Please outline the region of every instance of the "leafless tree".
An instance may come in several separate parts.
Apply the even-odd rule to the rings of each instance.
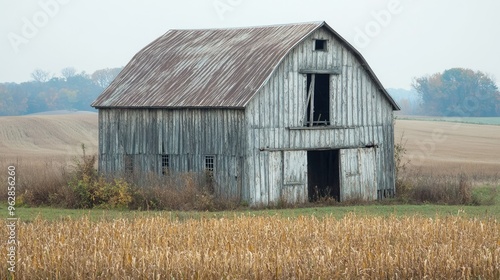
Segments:
[[[52,77],[53,76],[50,72],[37,68],[31,74],[32,77],[35,81],[40,82],[45,82],[49,81]]]

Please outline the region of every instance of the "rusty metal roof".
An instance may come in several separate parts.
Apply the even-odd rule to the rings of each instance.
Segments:
[[[323,22],[241,28],[193,30],[170,30],[138,52],[115,79],[92,104],[93,107],[102,108],[110,107],[131,108],[244,108],[260,88],[268,79],[284,57],[298,44],[316,29],[325,26],[351,48],[355,49]],[[380,84],[369,67],[369,71],[392,102],[394,102]],[[357,50],[363,64],[364,60]]]

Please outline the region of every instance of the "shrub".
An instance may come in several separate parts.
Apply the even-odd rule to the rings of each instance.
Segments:
[[[149,210],[188,210],[209,211],[233,209],[237,207],[239,200],[235,198],[224,198],[215,194],[212,184],[206,178],[205,174],[184,173],[178,174],[170,174],[167,176],[159,176],[155,174],[150,174],[145,181],[144,186],[134,186],[133,195],[133,199],[130,205],[130,209]]]
[[[405,191],[397,194],[397,196],[401,201],[412,203],[431,203],[456,205],[457,204],[472,204],[472,185],[468,177],[464,174],[444,176],[442,175],[439,176],[430,174],[426,175],[414,174],[412,176],[408,176],[402,181]]]
[[[410,161],[405,159],[405,156],[407,152],[406,145],[407,141],[403,141],[404,133],[401,137],[399,142],[394,145],[394,153],[395,175],[395,179],[396,177],[395,183],[396,195],[400,198],[407,200],[412,187],[412,185],[407,181],[405,177],[408,164],[409,166]]]
[[[65,206],[65,202],[73,195],[66,186],[66,170],[60,163],[52,161],[48,161],[44,163],[30,162],[19,162],[16,164],[18,172],[16,177],[17,183],[17,194],[16,204],[21,205],[35,206],[48,205]]]
[[[88,156],[85,153],[85,147],[82,143],[82,149],[83,153],[82,157],[75,160],[75,167],[72,173],[71,179],[69,180],[68,185],[73,191],[76,198],[72,206],[78,208],[91,208],[95,207],[108,208],[126,208],[132,201],[132,193],[131,184],[122,179],[107,180],[103,176],[99,175],[94,167],[96,162],[96,155]]]

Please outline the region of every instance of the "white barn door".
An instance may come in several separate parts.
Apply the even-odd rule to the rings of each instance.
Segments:
[[[373,200],[377,200],[377,187],[376,164],[376,153],[374,148],[359,148],[355,149],[340,149],[340,200],[343,201],[351,199]]]
[[[281,194],[281,198],[290,203],[302,203],[306,202],[308,198],[307,187],[307,151],[284,151],[283,160],[283,185]]]

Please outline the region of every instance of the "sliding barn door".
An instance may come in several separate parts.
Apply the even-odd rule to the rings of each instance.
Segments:
[[[377,188],[376,165],[376,153],[374,148],[359,148],[355,149],[341,149],[340,152],[340,200],[343,201],[351,199],[373,200],[377,200]]]
[[[283,155],[283,185],[281,194],[282,198],[287,202],[292,203],[302,203],[306,202],[308,197],[307,192],[307,151],[285,151]]]

